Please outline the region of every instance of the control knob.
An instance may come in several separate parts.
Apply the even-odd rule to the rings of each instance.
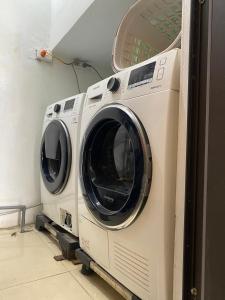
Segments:
[[[55,104],[54,108],[54,112],[57,113],[59,113],[61,108],[61,105],[59,104]]]
[[[107,89],[112,92],[114,93],[115,92],[119,89],[120,85],[120,80],[114,77],[113,77],[111,78],[110,78],[107,84]]]

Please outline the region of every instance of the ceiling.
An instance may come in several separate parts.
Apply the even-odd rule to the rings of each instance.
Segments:
[[[136,2],[136,0],[95,0],[73,26],[70,30],[53,49],[56,54],[71,59],[77,58],[88,61],[94,65],[104,67],[107,69],[111,70],[112,53],[112,49],[115,35],[119,25],[124,15],[132,4]]]

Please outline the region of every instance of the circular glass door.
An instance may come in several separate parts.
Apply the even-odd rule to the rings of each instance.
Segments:
[[[148,197],[151,182],[152,164],[150,146],[147,136],[141,123],[133,112],[127,108],[121,105],[110,105],[99,111],[93,119],[88,128],[85,135],[81,152],[81,159],[80,163],[81,169],[81,181],[86,203],[89,209],[99,223],[104,226],[110,229],[121,229],[131,224],[141,211]]]
[[[53,194],[57,194],[63,191],[67,182],[69,175],[71,163],[71,144],[69,134],[67,129],[64,123],[60,120],[53,120],[47,127],[43,135],[41,146],[41,173],[44,184],[48,191]]]

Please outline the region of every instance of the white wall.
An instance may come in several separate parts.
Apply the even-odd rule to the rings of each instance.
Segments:
[[[24,204],[28,206],[37,205],[40,201],[39,176],[39,146],[41,135],[42,120],[45,108],[49,104],[61,98],[67,97],[77,93],[76,83],[74,74],[70,66],[66,66],[56,61],[52,64],[41,63],[33,59],[33,49],[37,47],[49,47],[49,41],[51,18],[51,0],[8,0],[6,1],[1,1],[0,18],[0,35],[1,39],[0,56],[0,128],[1,132],[0,145],[0,205],[7,205]],[[86,70],[79,71],[80,79],[80,84],[83,91],[91,84],[99,80],[97,76],[94,72]],[[17,224],[18,219],[16,214],[5,216],[0,216],[0,227],[5,227]],[[33,214],[35,210],[30,209],[27,215],[27,222],[33,221]]]

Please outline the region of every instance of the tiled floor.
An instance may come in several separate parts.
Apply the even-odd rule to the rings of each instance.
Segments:
[[[56,262],[53,258],[54,255],[59,255],[60,251],[56,242],[45,234],[38,232],[31,226],[30,231],[23,234],[19,233],[19,229],[17,228],[6,230],[0,230],[0,300],[66,300],[88,300],[92,299],[99,300],[122,300],[123,298],[104,282],[101,278],[94,274],[88,277],[86,277],[80,273],[81,265],[75,265],[71,262],[67,261]]]

